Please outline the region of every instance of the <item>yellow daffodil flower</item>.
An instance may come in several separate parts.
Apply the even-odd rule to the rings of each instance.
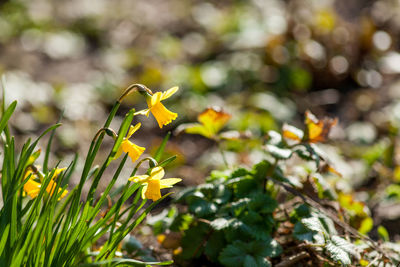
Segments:
[[[141,155],[145,150],[145,148],[137,145],[128,140],[140,127],[142,123],[138,123],[134,126],[131,125],[127,135],[123,140],[114,158],[115,159],[119,157],[120,157],[123,152],[127,153],[130,158],[131,158],[132,162],[135,162]]]
[[[226,113],[216,106],[212,108],[208,108],[204,111],[198,115],[198,121],[201,123],[191,123],[182,125],[178,128],[178,132],[183,130],[187,133],[192,134],[199,134],[205,137],[210,138],[214,138],[215,136],[227,123],[230,120],[231,116],[230,114]]]
[[[33,199],[37,197],[39,193],[41,184],[33,180],[33,174],[29,179],[24,185],[23,188],[26,193]],[[26,179],[32,171],[28,171],[26,175],[25,176]]]
[[[168,125],[171,121],[176,119],[178,115],[177,113],[172,112],[165,107],[161,102],[161,101],[166,99],[170,97],[176,92],[177,92],[179,88],[178,87],[174,87],[164,92],[157,92],[150,96],[148,96],[146,100],[149,108],[144,110],[134,113],[144,115],[148,117],[150,112],[151,112],[157,121],[158,124],[161,129],[164,125]]]
[[[25,179],[26,179],[30,176],[29,180],[24,184],[24,191],[33,199],[37,197],[40,191],[41,185],[41,183],[37,182],[33,179],[38,176],[36,175],[31,171],[33,170],[28,170],[25,175]],[[55,189],[57,185],[54,181],[54,180],[60,173],[66,169],[67,168],[57,168],[54,172],[54,174],[49,183],[45,191],[51,195],[53,195]],[[58,200],[60,200],[65,197],[68,192],[68,190],[64,190]],[[61,192],[62,188],[58,188],[58,192]]]
[[[144,175],[134,176],[128,179],[136,183],[144,184],[142,191],[142,199],[151,199],[155,201],[161,198],[161,194],[160,189],[167,188],[171,188],[175,184],[183,180],[179,178],[174,178],[162,179],[165,174],[163,167],[156,167],[151,170],[150,175]]]

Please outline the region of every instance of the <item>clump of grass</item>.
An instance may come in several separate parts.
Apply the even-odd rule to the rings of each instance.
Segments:
[[[1,111],[0,128],[2,147],[1,191],[2,195],[2,204],[0,208],[0,266],[20,267],[19,266],[112,266],[123,264],[129,266],[164,265],[172,262],[145,262],[117,257],[117,251],[121,242],[146,216],[154,207],[168,195],[161,196],[159,183],[143,179],[138,182],[133,182],[139,166],[145,162],[149,164],[147,173],[151,174],[153,170],[160,170],[174,159],[174,156],[162,162],[158,162],[168,139],[168,134],[153,157],[143,158],[137,163],[129,177],[119,177],[125,165],[133,164],[127,160],[129,156],[134,163],[139,158],[145,149],[137,146],[128,139],[138,127],[130,126],[135,115],[153,113],[161,127],[175,119],[177,115],[164,107],[160,101],[176,92],[177,88],[161,93],[153,94],[151,90],[140,84],[134,84],[116,101],[103,127],[97,132],[90,145],[78,185],[72,187],[67,184],[75,169],[77,157],[65,168],[48,166],[52,140],[56,130],[61,124],[54,124],[35,140],[27,140],[19,152],[15,146],[15,138],[11,133],[8,122],[18,104],[15,100],[6,109],[3,96]],[[144,96],[149,106],[148,110],[135,113],[135,109],[130,110],[125,116],[118,130],[114,131],[110,126],[123,99],[133,92],[138,92]],[[120,162],[111,180],[103,192],[98,192],[97,188],[111,162],[124,153],[126,153]],[[114,143],[106,158],[100,166],[93,165],[104,139],[109,137],[113,139]],[[41,152],[37,147],[39,140],[48,134],[50,135],[41,170],[38,166],[37,160]],[[143,189],[151,193],[153,202],[144,209],[148,195],[140,193]],[[125,179],[127,183],[121,188],[115,188],[116,179]],[[106,240],[98,251],[94,251],[94,246],[102,237]],[[83,190],[84,184],[90,184],[88,192],[84,194]],[[105,213],[103,208],[111,200],[112,204]],[[173,181],[178,182],[180,178]]]

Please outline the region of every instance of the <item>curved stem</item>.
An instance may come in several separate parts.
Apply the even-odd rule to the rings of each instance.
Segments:
[[[118,100],[119,103],[121,103],[124,98],[133,92],[138,92],[145,95],[153,95],[152,91],[144,85],[142,84],[133,84],[128,87]]]
[[[136,173],[141,164],[145,161],[149,161],[149,166],[151,161],[155,166],[158,165],[158,162],[154,159],[150,157],[147,157],[143,159],[138,162],[133,171],[131,174],[131,176],[134,176]]]
[[[95,135],[92,141],[93,142],[95,142],[98,137],[99,137],[101,133],[105,132],[108,134],[106,135],[112,136],[115,140],[117,137],[117,135],[113,129],[106,127],[102,127],[104,128],[99,129],[97,133]]]

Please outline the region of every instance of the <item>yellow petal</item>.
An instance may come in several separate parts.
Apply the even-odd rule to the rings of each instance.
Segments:
[[[41,184],[37,182],[36,183],[33,179],[30,179],[24,184],[23,188],[26,193],[33,199],[37,197],[40,191]]]
[[[133,134],[134,133],[141,127],[141,123],[138,123],[134,126],[131,125],[127,135],[126,138],[127,139],[129,139]]]
[[[160,101],[153,106],[150,109],[155,118],[156,119],[159,126],[161,128],[165,125],[169,124],[171,121],[176,119],[178,115],[179,114],[169,111]]]
[[[123,142],[122,140],[121,146],[123,151],[128,154],[132,161],[133,162],[135,162],[141,155],[145,150],[145,148],[143,147],[141,147],[133,143],[128,140],[124,140]]]
[[[129,178],[128,180],[136,183],[143,183],[147,182],[147,181],[150,176],[148,175],[137,175],[139,176],[134,176]]]
[[[148,117],[150,113],[150,109],[149,108],[147,109],[141,110],[134,113],[135,117],[137,115],[146,115],[144,116]]]
[[[54,193],[54,191],[57,186],[56,182],[55,182],[51,179],[46,189],[47,192],[51,195],[55,194]],[[63,190],[63,192],[62,192],[60,197],[57,199],[60,200],[69,192],[67,190]],[[59,194],[62,190],[60,187],[58,190],[58,192]]]
[[[161,198],[160,185],[160,180],[156,179],[152,179],[154,180],[149,180],[146,192],[145,193],[145,198],[150,199],[151,199],[154,201],[155,201]]]
[[[156,167],[152,169],[150,173],[151,179],[154,179],[159,180],[163,178],[165,174],[164,169],[161,167]]]
[[[160,180],[160,185],[161,189],[166,188],[170,188],[175,184],[183,180],[179,178],[166,178],[168,179],[164,179]]]
[[[151,99],[149,103],[148,101],[149,108],[150,108],[159,103],[160,103],[162,95],[162,93],[161,92],[158,92],[154,93],[151,97]]]
[[[166,99],[170,97],[180,89],[178,88],[180,87],[177,86],[173,87],[162,93],[161,100],[162,100]]]
[[[58,199],[59,200],[60,200],[65,197],[68,193],[70,191],[66,190],[63,190],[62,194],[61,195]],[[59,189],[59,193],[61,190],[63,189]]]
[[[24,178],[24,181],[26,179],[31,175],[32,178],[34,174],[32,171],[32,169],[31,171],[30,169],[26,171]]]
[[[65,166],[64,168],[56,168],[56,171],[55,169],[54,174],[52,178],[54,178],[58,177],[60,173],[66,170]]]
[[[147,183],[145,184],[144,185],[142,189],[141,194],[142,199],[146,199],[145,193],[146,194],[148,188],[148,184]]]

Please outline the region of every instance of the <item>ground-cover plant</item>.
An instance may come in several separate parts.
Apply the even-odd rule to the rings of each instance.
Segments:
[[[160,127],[171,122],[178,115],[165,108],[161,101],[169,97],[179,89],[176,87],[162,93],[154,93],[144,85],[134,84],[116,101],[104,125],[94,137],[84,161],[84,166],[78,183],[75,187],[68,186],[69,179],[73,175],[77,161],[77,157],[65,168],[62,162],[53,167],[48,165],[52,141],[56,128],[62,124],[57,124],[49,128],[35,140],[27,140],[19,151],[16,147],[8,122],[18,104],[14,102],[6,108],[3,97],[0,127],[2,150],[0,226],[0,266],[114,266],[118,265],[131,266],[163,265],[171,262],[146,262],[122,257],[118,252],[123,240],[146,216],[153,208],[169,194],[161,196],[160,189],[170,187],[181,180],[177,178],[161,179],[164,173],[164,167],[174,160],[174,156],[159,163],[168,135],[164,140],[153,157],[146,157],[136,163],[145,149],[136,145],[128,140],[135,131],[139,129],[140,125],[130,126],[135,115],[152,112]],[[136,112],[133,108],[126,114],[118,130],[114,131],[110,126],[123,99],[133,92],[138,92],[144,96],[149,106],[148,110]],[[125,152],[126,153],[119,162],[112,178],[101,193],[97,188],[110,164]],[[99,166],[93,164],[105,138],[113,139],[113,145],[107,156]],[[43,162],[39,165],[38,160],[41,150],[36,148],[40,139],[46,135],[50,135]],[[146,175],[136,176],[137,169],[146,161],[149,166]],[[130,177],[119,177],[123,168],[132,169]],[[123,187],[115,187],[117,179],[125,179]],[[83,189],[85,184],[91,185],[86,193]],[[145,206],[149,198],[155,202]],[[132,162],[126,160],[130,157]]]
[[[178,263],[190,266],[193,262],[229,266],[292,266],[296,264],[311,266],[374,266],[381,265],[394,266],[400,262],[398,245],[389,242],[384,228],[379,227],[382,241],[378,242],[371,240],[366,234],[373,228],[373,222],[362,202],[355,200],[335,186],[334,180],[328,179],[328,173],[340,179],[340,174],[316,144],[327,140],[330,129],[337,123],[336,119],[317,119],[311,112],[306,112],[304,130],[285,124],[280,133],[271,130],[265,138],[263,146],[265,153],[264,159],[251,167],[233,167],[220,171],[212,171],[205,183],[182,191],[175,199],[177,206],[166,211],[149,221],[163,246],[174,250],[175,257]],[[206,124],[190,125],[183,127],[187,132],[194,132],[219,141],[223,134],[208,135],[199,129]],[[217,120],[208,120],[209,128],[214,124],[218,124]]]

